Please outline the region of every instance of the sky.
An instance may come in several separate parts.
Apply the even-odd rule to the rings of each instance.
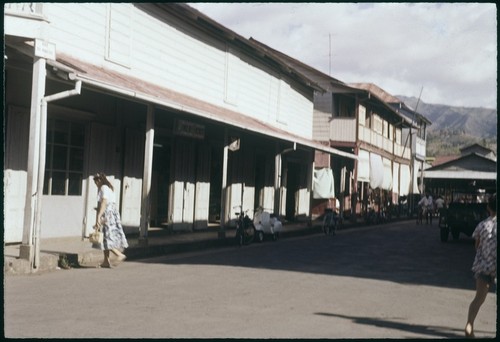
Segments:
[[[192,7],[245,38],[253,38],[314,68],[346,83],[368,82],[376,84],[390,94],[419,97],[424,103],[466,107],[497,108],[497,34],[496,5],[491,3],[187,3]]]

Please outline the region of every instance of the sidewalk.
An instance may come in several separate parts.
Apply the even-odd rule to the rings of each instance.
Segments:
[[[227,229],[224,234],[219,234],[219,227],[195,232],[171,232],[167,229],[157,228],[151,228],[148,232],[147,243],[139,240],[138,235],[127,235],[129,246],[125,251],[128,260],[132,260],[157,256],[226,246],[235,245],[235,229]],[[66,238],[56,238],[42,239],[40,245],[40,264],[36,273],[70,267],[97,267],[103,260],[102,250],[94,249],[87,239],[83,240],[79,237],[68,237]],[[20,244],[4,245],[4,275],[18,275],[31,273],[28,260],[19,259]],[[284,224],[280,239],[289,237],[316,233],[320,232],[320,221],[313,221],[313,225],[308,225],[307,222]],[[264,243],[271,239],[267,236]]]

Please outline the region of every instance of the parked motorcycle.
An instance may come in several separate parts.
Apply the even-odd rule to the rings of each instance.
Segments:
[[[280,233],[282,229],[282,224],[279,220],[275,215],[265,211],[262,207],[258,207],[255,212],[253,223],[255,227],[256,233],[256,238],[258,242],[263,242],[265,235],[270,235],[274,241],[278,240]]]
[[[248,210],[245,211],[241,210],[236,214],[238,217],[236,221],[236,233],[235,237],[237,241],[240,246],[250,244],[254,240],[255,234],[255,228],[254,224],[247,214]]]

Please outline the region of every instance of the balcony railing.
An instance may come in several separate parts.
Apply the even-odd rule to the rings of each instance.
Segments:
[[[360,125],[358,135],[359,140],[366,142],[380,149],[382,149],[398,157],[401,157],[406,159],[410,159],[411,155],[411,149],[408,145],[405,150],[402,145],[395,143],[389,139],[378,133],[366,127]]]
[[[333,118],[330,122],[330,140],[340,142],[356,142],[356,118]]]

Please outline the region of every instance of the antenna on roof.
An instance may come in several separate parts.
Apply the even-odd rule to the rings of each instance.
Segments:
[[[329,34],[329,76],[331,76],[331,34]]]

